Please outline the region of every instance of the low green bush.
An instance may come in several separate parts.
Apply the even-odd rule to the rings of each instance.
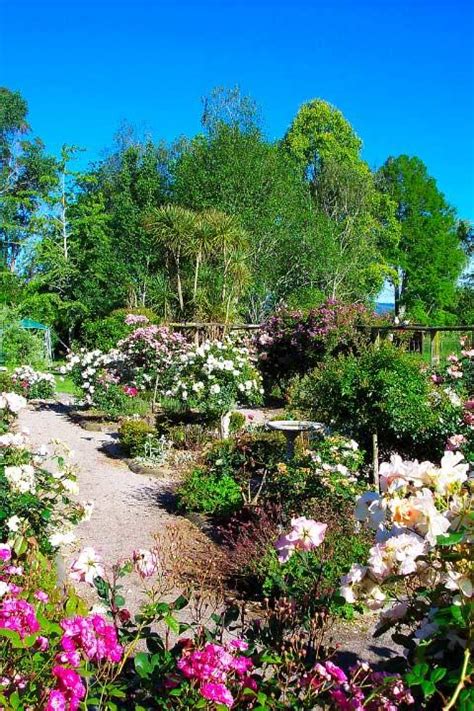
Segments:
[[[0,371],[0,392],[11,392],[14,388],[14,384],[10,374],[6,371]]]
[[[150,438],[156,437],[156,429],[143,420],[131,419],[126,419],[121,422],[118,432],[121,446],[130,457],[134,457],[143,456],[145,451],[145,445]]]
[[[94,409],[97,410],[113,420],[126,416],[139,415],[143,415],[148,411],[149,403],[137,396],[133,397],[126,394],[122,386],[114,384],[108,384],[105,386],[98,385],[94,393]]]
[[[160,423],[157,427],[159,434],[164,436],[173,443],[175,448],[185,450],[193,450],[198,449],[208,442],[213,433],[204,424],[196,423],[184,423],[178,424]]]
[[[17,321],[9,324],[3,329],[2,348],[6,364],[10,366],[29,365],[36,369],[44,369],[46,365],[45,350],[43,337],[24,328]]]
[[[228,517],[237,511],[242,504],[242,498],[240,486],[230,474],[213,472],[203,467],[197,467],[190,472],[177,492],[177,501],[178,509],[186,511],[194,511],[221,517]]]
[[[456,409],[445,394],[436,390],[429,378],[426,367],[418,356],[404,351],[386,342],[379,347],[373,346],[360,355],[352,354],[329,358],[307,375],[293,383],[290,395],[291,406],[310,418],[322,421],[342,432],[354,437],[367,449],[371,448],[371,435],[377,431],[381,450],[384,455],[392,451],[408,452],[411,457],[435,458],[441,454],[447,434],[451,432],[453,419],[457,416]]]

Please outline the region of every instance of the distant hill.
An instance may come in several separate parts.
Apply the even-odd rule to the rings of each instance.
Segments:
[[[375,308],[375,312],[378,314],[384,314],[395,311],[394,310],[394,305],[393,303],[381,302],[377,302]]]

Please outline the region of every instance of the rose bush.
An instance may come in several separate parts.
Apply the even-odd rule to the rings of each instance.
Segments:
[[[365,564],[356,564],[342,580],[341,593],[348,603],[362,601],[371,608],[381,609],[380,632],[392,627],[397,631],[393,639],[405,646],[413,667],[407,677],[412,686],[419,686],[425,699],[437,699],[444,709],[458,708],[468,709],[474,701],[474,689],[468,687],[472,669],[470,658],[472,644],[473,576],[474,572],[471,545],[474,532],[473,481],[468,478],[468,466],[461,454],[447,451],[438,467],[430,462],[406,461],[396,455],[380,467],[380,494],[369,490],[358,500],[355,512],[357,520],[367,523],[375,532],[375,540]]]
[[[208,341],[199,346],[191,348],[182,353],[177,360],[174,375],[174,381],[171,387],[160,389],[164,409],[190,410],[194,409],[212,418],[219,417],[238,405],[256,405],[262,402],[263,390],[261,376],[250,360],[248,349],[234,344],[229,340],[223,341]]]
[[[17,391],[28,399],[49,399],[54,397],[55,391],[55,379],[52,374],[36,371],[31,366],[20,366],[14,370],[11,376],[14,385]]]
[[[281,309],[264,322],[254,340],[254,345],[258,354],[259,366],[263,374],[266,388],[270,389],[274,383],[283,388],[290,378],[297,374],[301,375],[307,372],[326,356],[358,350],[367,338],[355,327],[367,322],[369,314],[363,305],[356,304],[346,304],[333,300],[328,300],[318,307],[306,312]]]

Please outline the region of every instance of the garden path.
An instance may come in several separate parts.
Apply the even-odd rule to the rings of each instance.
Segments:
[[[19,424],[29,430],[32,444],[37,446],[48,443],[53,438],[63,441],[73,452],[73,460],[78,466],[77,478],[80,491],[79,500],[94,500],[94,508],[90,521],[80,523],[75,529],[77,541],[73,548],[63,551],[66,571],[80,549],[89,546],[94,548],[107,565],[130,557],[134,549],[153,546],[155,534],[163,534],[169,525],[173,524],[185,530],[186,545],[199,548],[201,532],[187,521],[168,513],[164,507],[163,502],[171,486],[170,471],[163,468],[163,477],[159,479],[132,472],[122,460],[113,458],[106,453],[108,448],[113,449],[115,441],[112,435],[106,432],[84,430],[68,418],[68,406],[58,402],[54,405],[42,405],[37,408],[28,407],[21,414]],[[137,576],[132,575],[125,579],[123,592],[130,610],[137,611],[141,597],[141,584]],[[81,592],[92,602],[91,592],[81,586]],[[183,558],[188,554],[194,555],[194,550],[183,551]],[[207,550],[210,542],[206,537]]]

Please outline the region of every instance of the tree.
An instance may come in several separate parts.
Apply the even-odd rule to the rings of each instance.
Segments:
[[[360,300],[376,295],[389,271],[383,252],[397,243],[399,230],[395,219],[394,206],[389,198],[380,194],[371,171],[360,155],[362,143],[342,113],[325,101],[317,99],[306,103],[300,108],[282,143],[298,163],[300,171],[307,181],[312,199],[311,215],[304,233],[306,249],[305,268],[300,271],[302,287],[316,290],[326,297]]]
[[[378,172],[377,182],[381,190],[396,203],[396,214],[401,230],[401,237],[397,247],[386,250],[386,256],[396,272],[396,277],[393,281],[395,294],[395,310],[397,315],[406,311],[418,320],[424,321],[443,318],[443,314],[454,306],[456,295],[456,286],[466,261],[466,255],[463,250],[462,237],[457,225],[455,212],[438,188],[435,180],[430,176],[424,163],[417,157],[402,155],[396,158],[390,157]]]
[[[163,253],[156,249],[156,245],[144,225],[144,218],[150,209],[169,203],[169,166],[170,154],[164,144],[154,145],[149,139],[144,142],[128,140],[125,144],[119,143],[116,151],[95,170],[96,184],[90,189],[100,191],[104,198],[106,211],[109,217],[109,225],[113,247],[116,258],[125,268],[125,277],[129,294],[128,306],[155,306],[156,301],[161,305],[166,303],[167,295],[161,293],[160,275],[164,267]]]
[[[31,132],[27,120],[28,107],[26,102],[21,95],[6,88],[0,88],[0,260],[13,272],[17,266],[19,257],[28,239],[32,234],[31,226],[32,220],[45,198],[56,183],[56,163],[54,158],[46,156],[43,143],[38,139],[29,140],[25,137]]]
[[[359,163],[362,143],[350,124],[339,110],[326,101],[319,99],[315,99],[302,105],[289,128],[283,140],[286,147],[304,169],[306,176],[311,183],[315,182],[327,159],[341,163]]]
[[[205,124],[206,132],[197,136],[183,148],[172,169],[172,195],[175,202],[197,211],[215,210],[237,218],[248,235],[248,255],[246,265],[252,276],[245,291],[241,296],[239,309],[245,318],[260,319],[265,305],[285,297],[291,290],[298,273],[301,238],[308,206],[308,189],[293,158],[280,145],[265,141],[256,123],[252,124],[247,113],[244,118],[227,122],[214,120],[211,126]],[[238,112],[232,105],[227,112],[234,118]],[[227,113],[220,105],[219,116]]]
[[[170,204],[149,211],[145,219],[145,226],[165,255],[165,267],[167,280],[174,287],[178,307],[177,318],[204,316],[228,321],[230,314],[234,314],[235,306],[247,279],[246,259],[247,253],[247,235],[236,218],[215,210],[209,210],[198,213],[178,205]]]

